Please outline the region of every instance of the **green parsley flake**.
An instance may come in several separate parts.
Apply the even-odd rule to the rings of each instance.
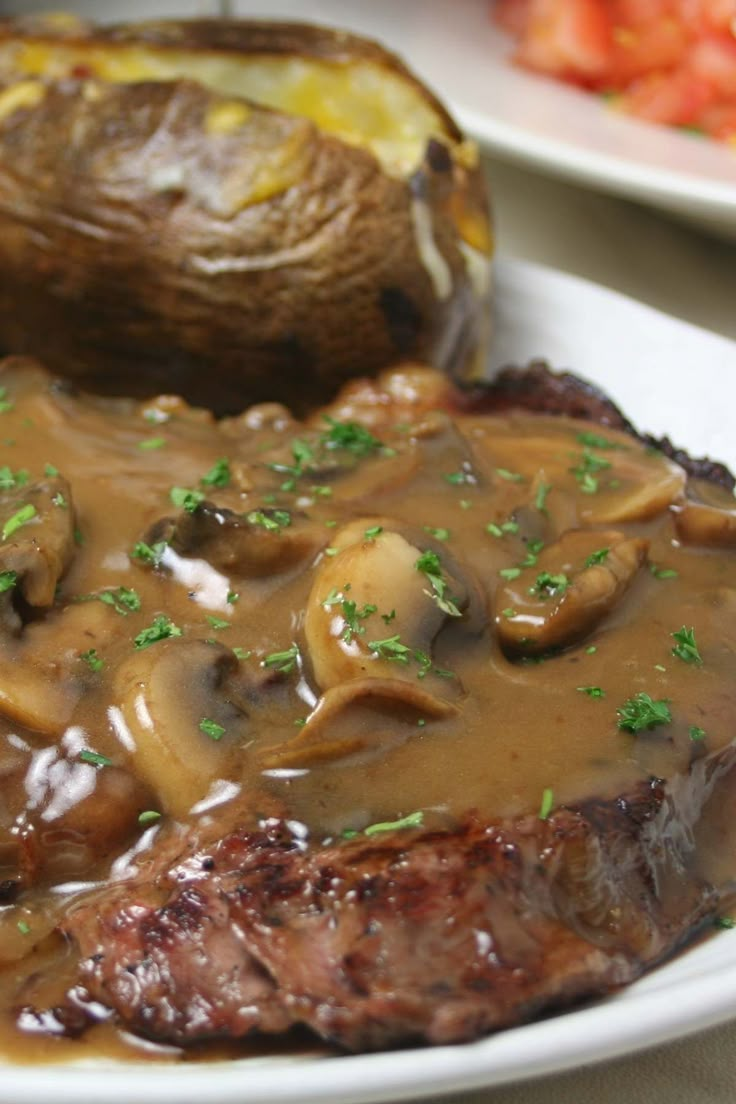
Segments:
[[[243,661],[249,659],[253,651],[244,649],[241,647],[237,646],[232,648],[232,651],[238,660]]]
[[[451,533],[449,529],[442,527],[435,528],[430,526],[424,526],[424,531],[426,532],[440,542],[444,542],[450,539]]]
[[[541,512],[546,513],[546,499],[552,489],[552,484],[540,483],[535,494],[535,508]]]
[[[495,469],[498,476],[504,480],[511,482],[524,482],[525,478],[522,474],[514,472],[504,468],[500,467]]]
[[[52,496],[51,500],[54,505],[60,508],[67,509],[67,502],[64,496],[61,492],[57,492]]]
[[[382,658],[393,661],[408,664],[411,654],[411,649],[405,645],[401,643],[399,633],[393,636],[382,640],[368,641],[367,645],[368,649]]]
[[[119,615],[126,615],[131,612],[138,612],[141,608],[141,598],[134,589],[121,586],[116,588],[102,591],[98,593],[85,596],[79,600],[85,601],[90,600],[98,600],[105,604],[110,605]]]
[[[528,568],[536,565],[539,554],[544,547],[544,541],[540,540],[530,540],[527,545],[527,551],[525,556],[519,565],[522,568]]]
[[[595,699],[600,699],[605,697],[605,691],[599,687],[595,686],[580,686],[575,688],[577,691],[585,694],[589,697]]]
[[[499,575],[507,581],[511,581],[519,577],[522,572],[520,567],[510,567],[499,570]]]
[[[288,511],[275,509],[265,512],[261,510],[256,510],[252,511],[246,515],[246,519],[249,524],[259,526],[271,532],[280,532],[283,528],[288,527],[291,523],[291,516]]]
[[[423,811],[417,811],[404,817],[392,822],[383,822],[372,824],[364,829],[363,834],[369,837],[378,834],[389,831],[416,828],[423,826]]]
[[[585,566],[589,568],[604,563],[610,553],[610,548],[607,547],[596,550],[588,556],[585,562]]]
[[[502,616],[508,619],[514,619],[517,615],[517,611],[510,607],[503,609],[502,612]]]
[[[153,810],[145,810],[138,815],[138,823],[143,826],[146,826],[154,823],[161,819],[162,814],[160,812]]]
[[[7,387],[0,387],[0,413],[6,413],[11,411],[14,407],[14,402],[7,398]]]
[[[678,573],[675,569],[661,567],[653,563],[650,563],[649,568],[650,572],[656,579],[661,580],[672,579],[678,577]]]
[[[447,582],[444,577],[440,559],[436,552],[426,550],[415,563],[415,569],[425,574],[432,588],[431,596],[439,608],[449,616],[456,617],[461,617],[462,613],[454,601],[446,596]]]
[[[383,527],[380,525],[376,525],[365,529],[364,536],[367,541],[372,541],[383,532]]]
[[[381,614],[381,618],[387,625],[394,621],[396,617],[396,610],[392,609],[389,614]]]
[[[546,571],[539,574],[533,586],[529,588],[529,594],[545,599],[563,593],[570,586],[570,581],[564,573],[554,575]]]
[[[596,653],[597,651],[597,646],[593,645],[589,645],[585,650],[586,654],[591,655]]]
[[[584,431],[577,434],[576,439],[579,443],[589,448],[606,449],[623,449],[626,447],[593,432]]]
[[[366,604],[359,610],[354,600],[343,599],[340,603],[343,617],[346,624],[341,636],[346,643],[350,643],[355,635],[364,635],[365,627],[359,623],[378,611],[375,604]]]
[[[80,751],[79,756],[79,760],[85,763],[102,768],[112,766],[112,760],[101,754],[85,748]]]
[[[672,650],[672,654],[678,658],[689,664],[701,665],[703,661],[696,642],[694,632],[694,627],[689,629],[683,626],[681,629],[670,634],[676,642],[676,646]]]
[[[720,916],[713,919],[714,926],[720,929],[732,929],[736,928],[736,919],[725,916]]]
[[[153,545],[149,545],[144,542],[137,542],[134,547],[131,554],[132,558],[138,559],[155,567],[159,566],[163,556],[168,546],[167,542],[157,542]]]
[[[232,605],[236,604],[240,600],[240,596],[239,592],[232,591],[228,591],[226,599],[227,604]]]
[[[204,500],[205,496],[203,492],[196,489],[191,489],[180,487],[172,487],[170,491],[170,499],[173,505],[183,510],[187,513],[194,513],[198,507]]]
[[[382,442],[364,427],[354,421],[340,422],[328,416],[324,418],[330,427],[320,438],[320,443],[326,450],[345,450],[350,452],[358,458],[363,458],[383,448]]]
[[[538,817],[541,820],[547,820],[552,812],[554,804],[554,796],[552,788],[545,788],[543,792]]]
[[[2,528],[2,539],[6,540],[16,532],[16,531],[36,517],[37,513],[35,506],[31,504],[27,504],[23,506],[5,522]]]
[[[10,570],[6,571],[0,572],[0,594],[5,593],[13,589],[17,582],[17,572]]]
[[[163,448],[167,443],[165,438],[159,436],[141,440],[137,445],[138,449],[142,451],[154,451]]]
[[[96,649],[89,649],[88,651],[81,653],[79,658],[88,665],[93,672],[97,673],[103,669],[105,665],[104,660],[98,656]]]
[[[297,644],[293,643],[290,648],[280,652],[271,653],[261,661],[261,667],[272,669],[279,673],[288,674],[295,670],[300,660],[300,652]]]
[[[44,474],[50,478],[54,478],[59,476],[59,472],[58,468],[54,465],[50,463],[46,463],[44,467]]]
[[[220,488],[228,486],[231,478],[230,464],[228,457],[219,457],[210,470],[200,478],[200,484],[204,486],[212,486]]]
[[[207,615],[206,619],[214,630],[223,630],[231,627],[231,622],[225,619],[219,618],[213,615]]]
[[[444,473],[443,477],[445,481],[452,485],[475,484],[476,480],[471,470],[464,468],[454,472],[448,473]]]
[[[182,629],[176,625],[164,615],[158,615],[151,626],[141,631],[133,640],[134,646],[137,650],[141,650],[165,639],[182,636]]]
[[[706,737],[706,731],[701,727],[693,725],[689,727],[689,737],[691,740],[696,742],[704,740]]]
[[[667,699],[655,700],[647,693],[641,692],[625,702],[623,706],[617,710],[619,729],[635,733],[672,723],[672,716]]]
[[[199,723],[199,729],[213,741],[218,741],[224,736],[226,729],[221,725],[209,718],[203,718]]]
[[[21,469],[15,472],[9,467],[5,465],[0,467],[0,491],[10,490],[24,486],[28,483],[29,477],[29,472],[25,469]]]

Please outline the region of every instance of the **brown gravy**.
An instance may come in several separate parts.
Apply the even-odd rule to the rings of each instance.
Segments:
[[[516,816],[595,795],[614,796],[651,775],[668,778],[733,740],[736,584],[733,500],[724,490],[690,485],[677,465],[623,434],[568,419],[523,414],[451,417],[439,409],[445,386],[432,372],[408,371],[370,389],[362,410],[369,429],[357,427],[349,400],[305,426],[273,404],[221,422],[168,396],[146,403],[76,397],[25,362],[8,361],[2,376],[0,499],[0,1038],[0,1049],[17,1061],[43,1061],[100,1052],[119,1057],[181,1057],[181,1051],[138,1041],[108,1022],[73,1041],[54,1038],[55,1024],[18,1015],[22,1006],[53,1007],[74,977],[75,953],[55,931],[66,910],[141,863],[160,835],[276,809],[317,840],[409,818],[442,827],[472,808],[492,817]]]

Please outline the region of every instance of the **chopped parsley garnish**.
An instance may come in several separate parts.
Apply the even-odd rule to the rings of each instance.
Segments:
[[[443,473],[443,479],[452,485],[475,484],[476,482],[475,476],[469,468],[465,467],[455,472],[447,473]]]
[[[150,545],[141,541],[136,543],[130,555],[134,558],[150,564],[155,567],[158,567],[168,546],[167,542],[163,541]]]
[[[243,661],[247,660],[252,655],[252,651],[244,649],[238,646],[232,648],[233,655],[234,654],[238,660]]]
[[[442,527],[435,528],[430,526],[424,526],[424,531],[426,532],[440,542],[445,542],[450,538],[451,534],[449,529]]]
[[[694,632],[694,628],[687,629],[684,625],[681,629],[670,634],[676,642],[676,646],[672,650],[672,654],[689,664],[701,665],[703,661],[696,642]]]
[[[732,929],[736,928],[736,919],[725,916],[720,916],[715,918],[713,922],[715,927],[722,929]]]
[[[599,484],[595,474],[611,468],[611,462],[592,453],[589,448],[585,448],[583,452],[578,465],[569,469],[576,479],[583,493],[593,494],[597,492]]]
[[[355,635],[361,635],[365,633],[365,627],[359,623],[377,611],[377,606],[373,604],[364,604],[363,609],[358,609],[355,601],[344,598],[341,602],[342,614],[346,624],[341,636],[344,641],[350,643]]]
[[[577,434],[576,439],[579,443],[589,448],[606,449],[622,449],[626,446],[621,445],[593,432],[584,431]]]
[[[536,491],[534,504],[536,509],[542,512],[546,513],[546,500],[548,495],[552,489],[552,484],[540,483]]]
[[[671,723],[672,717],[668,699],[653,700],[649,694],[642,692],[627,700],[621,708],[617,710],[619,729],[635,733]]]
[[[213,629],[218,630],[226,629],[231,627],[231,623],[229,620],[223,619],[213,615],[207,615],[206,619]]]
[[[14,588],[17,582],[17,572],[10,570],[6,571],[0,572],[0,594],[5,593]]]
[[[170,491],[170,499],[174,506],[183,510],[188,513],[194,513],[205,497],[204,493],[200,490],[180,487],[172,487]]]
[[[143,826],[146,826],[156,822],[161,819],[162,814],[160,812],[153,810],[145,810],[140,813],[138,817],[138,823]]]
[[[554,806],[554,796],[552,788],[545,788],[543,792],[538,817],[541,820],[547,820]]]
[[[87,651],[80,654],[80,659],[88,665],[93,672],[97,673],[103,669],[105,664],[103,659],[98,656],[96,649],[90,649]]]
[[[13,401],[7,398],[7,387],[0,387],[0,413],[6,413],[12,410],[14,406]]]
[[[527,551],[525,556],[518,566],[525,568],[535,566],[537,562],[538,556],[544,547],[544,541],[540,540],[530,540],[527,545]]]
[[[383,527],[380,525],[376,525],[365,529],[364,536],[367,541],[373,541],[379,535],[383,532]]]
[[[293,643],[289,648],[283,651],[272,653],[266,656],[261,662],[261,667],[272,669],[279,673],[286,674],[290,673],[295,670],[300,660],[300,652],[297,644]]]
[[[159,436],[141,440],[137,445],[138,449],[142,451],[155,451],[165,446],[167,442],[165,438]]]
[[[212,740],[218,741],[222,738],[226,731],[224,727],[213,720],[205,717],[200,720],[199,725],[200,730]]]
[[[417,811],[404,817],[392,822],[381,822],[370,825],[364,829],[363,835],[370,836],[389,831],[421,827],[423,823],[423,811]]]
[[[502,616],[508,619],[514,619],[517,615],[517,611],[510,607],[502,610]]]
[[[0,466],[0,491],[11,490],[26,485],[29,479],[29,474],[27,470],[21,469],[15,472],[8,466]]]
[[[79,760],[88,764],[102,768],[112,766],[112,760],[101,754],[88,749],[82,749],[79,754]]]
[[[25,935],[23,936],[30,934],[31,930],[30,925],[26,921],[21,919],[17,921],[16,927],[20,934]]]
[[[577,691],[585,694],[589,697],[595,699],[600,699],[605,697],[605,692],[602,688],[595,686],[580,686],[576,688]]]
[[[310,490],[311,494],[317,497],[327,498],[332,496],[334,490],[328,485],[311,485]]]
[[[610,548],[607,547],[596,550],[588,556],[585,562],[585,567],[591,567],[604,563],[610,552]]]
[[[381,618],[387,625],[391,623],[396,617],[396,610],[392,609],[388,614],[381,614]]]
[[[706,731],[701,727],[693,725],[689,727],[689,738],[693,741],[703,741],[706,737]]]
[[[204,486],[212,486],[221,488],[229,485],[231,477],[230,465],[227,457],[222,457],[217,459],[211,469],[201,477],[200,484]]]
[[[650,572],[656,579],[661,580],[676,578],[678,577],[678,573],[675,569],[661,567],[653,563],[650,563],[649,568]]]
[[[499,570],[499,575],[507,581],[511,581],[519,577],[522,572],[520,567],[510,567]]]
[[[406,664],[408,663],[412,653],[411,649],[405,645],[401,643],[399,633],[393,636],[382,640],[369,641],[367,645],[369,649],[382,658]]]
[[[495,537],[500,538],[508,534],[516,534],[519,529],[518,523],[512,520],[509,520],[500,524],[490,523],[486,524],[486,531]]]
[[[44,473],[47,477],[52,478],[58,477],[59,473],[58,468],[54,465],[50,463],[46,463],[44,467]]]
[[[503,479],[510,482],[524,482],[524,477],[522,474],[514,472],[504,468],[500,467],[495,469],[498,476]]]
[[[54,494],[51,499],[52,503],[56,506],[60,508],[67,509],[67,502],[63,494],[59,491]]]
[[[25,504],[9,518],[7,519],[2,528],[2,539],[5,540],[11,536],[19,529],[34,518],[37,513],[35,506],[31,504]]]
[[[240,596],[239,592],[233,591],[228,591],[226,599],[227,604],[232,605],[236,604],[240,600]]]
[[[458,617],[463,615],[453,599],[447,596],[447,582],[444,577],[440,559],[436,552],[427,549],[415,563],[415,569],[425,574],[432,588],[431,596],[439,608],[449,616]]]
[[[378,450],[383,448],[382,442],[367,429],[354,421],[340,422],[328,416],[324,418],[330,428],[320,436],[320,443],[326,450],[346,450],[359,458],[363,458]]]
[[[164,639],[182,636],[182,629],[176,625],[164,615],[158,615],[151,626],[138,633],[133,642],[136,649],[141,650],[150,646]]]
[[[591,646],[586,647],[585,652],[589,655],[595,654],[597,651],[597,646],[593,645],[589,645]]]
[[[246,515],[246,519],[250,524],[259,526],[269,531],[276,532],[280,532],[282,528],[288,527],[291,523],[291,516],[289,512],[284,510],[271,510],[267,512],[260,510],[255,510],[250,512]]]
[[[109,605],[120,615],[126,615],[131,612],[137,612],[141,607],[141,600],[138,594],[134,589],[121,586],[116,588],[102,591],[98,593],[83,596],[80,601],[98,600],[103,603]]]
[[[570,586],[570,581],[564,573],[556,574],[551,574],[545,571],[540,573],[537,577],[533,586],[529,588],[529,593],[533,595],[545,599],[563,593]]]

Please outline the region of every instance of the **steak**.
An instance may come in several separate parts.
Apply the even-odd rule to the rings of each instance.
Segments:
[[[300,1024],[344,1050],[367,1050],[419,1042],[455,1044],[622,986],[671,953],[713,916],[735,887],[710,869],[709,847],[734,788],[734,745],[710,754],[694,743],[688,768],[668,779],[654,778],[615,798],[594,798],[535,816],[494,820],[471,814],[446,830],[405,829],[382,832],[379,836],[308,841],[295,823],[277,816],[219,831],[214,824],[198,839],[171,836],[134,879],[113,886],[65,920],[64,931],[80,952],[79,979],[68,999],[75,1008],[111,1009],[126,1026],[151,1038],[182,1044],[261,1033],[282,1033]],[[636,433],[618,409],[594,387],[536,364],[524,371],[509,368],[489,389],[452,398],[451,406],[498,411],[512,406],[583,417]],[[707,460],[692,461],[665,441],[656,444],[697,476],[731,488],[734,481],[725,467]]]

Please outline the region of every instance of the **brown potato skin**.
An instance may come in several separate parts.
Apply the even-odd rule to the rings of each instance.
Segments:
[[[466,372],[488,325],[487,296],[474,287],[460,244],[460,226],[480,227],[483,250],[490,253],[487,200],[481,170],[455,156],[460,132],[438,104],[447,139],[430,140],[423,164],[406,180],[388,174],[372,154],[322,132],[311,121],[253,105],[245,123],[233,134],[208,134],[204,120],[222,98],[194,82],[111,84],[81,77],[47,83],[42,100],[0,117],[0,351],[32,354],[89,390],[144,395],[171,390],[223,413],[263,399],[280,398],[301,411],[323,400],[348,378],[372,374],[400,358],[418,358],[458,376]],[[162,48],[302,53],[326,58],[377,57],[392,70],[404,72],[400,62],[375,44],[351,36],[298,25],[209,21],[97,29],[84,36],[91,43],[142,40]],[[451,294],[440,299],[418,250],[411,205],[419,199],[431,210],[433,239],[452,276]],[[238,202],[254,181],[264,153],[278,160],[288,150],[284,187],[260,201]],[[0,46],[18,35],[35,36],[33,19],[23,32],[15,22],[0,22]]]

